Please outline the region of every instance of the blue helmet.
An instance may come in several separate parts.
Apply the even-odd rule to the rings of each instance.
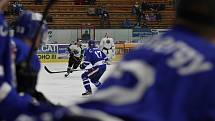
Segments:
[[[31,40],[33,40],[33,39],[36,35],[37,29],[38,29],[40,25],[40,21],[42,20],[42,15],[39,13],[35,13],[31,11],[23,11],[20,16],[16,19],[15,24],[15,36],[18,37],[25,37]],[[40,31],[41,39],[42,43],[43,42],[48,40],[48,27],[46,22],[44,21]]]
[[[89,40],[88,43],[88,47],[91,48],[95,48],[96,46],[96,44],[94,40]]]

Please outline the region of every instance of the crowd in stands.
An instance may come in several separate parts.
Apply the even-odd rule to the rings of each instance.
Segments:
[[[75,0],[75,4],[78,5],[94,5],[96,1],[97,0]]]
[[[144,23],[148,21],[157,21],[157,22],[161,21],[162,17],[160,11],[165,9],[165,4],[155,4],[148,2],[147,2],[144,0],[143,1],[140,5],[137,1],[135,4],[134,4],[131,10],[132,11],[132,15],[138,16],[137,17],[137,23],[142,23],[142,19],[144,22]]]
[[[126,19],[122,22],[122,28],[127,29],[131,28],[132,27],[131,22],[128,18],[124,18]]]
[[[6,13],[9,15],[19,15],[21,11],[22,13],[23,9],[23,6],[20,1],[20,0],[19,1],[11,2],[9,3],[8,7],[8,11]]]
[[[21,4],[21,0],[17,0],[19,1],[9,2],[8,9],[6,12],[6,15],[19,15],[24,9],[24,7],[22,3]],[[36,4],[37,4],[41,5],[43,2],[43,0],[36,0],[35,3]]]
[[[106,8],[102,6],[98,6],[97,8],[93,7],[88,8],[88,15],[93,16],[98,16],[100,19],[100,24],[101,28],[105,28],[107,24],[107,27],[110,27],[109,14]]]
[[[9,3],[7,11],[5,11],[5,14],[8,15],[12,15],[16,16],[20,14],[24,9],[25,11],[25,9],[22,3],[21,4],[21,0],[17,0],[19,1],[9,2]],[[51,15],[47,15],[46,21],[48,22],[52,22],[53,20],[52,16]],[[42,5],[41,4],[43,3],[43,0],[36,0],[35,3],[36,4]]]
[[[36,0],[35,3],[37,5],[42,5],[43,4],[43,0]]]
[[[126,29],[138,26],[139,25],[142,27],[143,24],[149,22],[160,22],[162,18],[160,11],[164,10],[165,8],[165,4],[159,3],[160,4],[156,3],[156,4],[149,2],[145,2],[147,1],[143,0],[142,3],[136,2],[135,3],[132,7],[131,10],[131,14],[137,17],[136,23],[132,26],[132,24],[130,20],[125,15],[125,19],[122,21],[121,26],[122,28],[126,28]],[[103,5],[94,6],[89,6],[88,9],[87,14],[90,16],[98,16],[98,17],[100,20],[100,27],[103,28],[110,28],[111,26],[109,18],[109,13],[105,6]],[[8,13],[10,15],[17,15],[24,10],[24,8],[20,1],[22,0],[19,0],[15,2],[11,2],[9,5],[7,14]],[[96,0],[76,0],[73,2],[77,5],[95,5]],[[36,0],[35,3],[36,4],[40,5],[43,4],[43,0]],[[48,15],[47,20],[48,22],[52,22],[52,16]]]

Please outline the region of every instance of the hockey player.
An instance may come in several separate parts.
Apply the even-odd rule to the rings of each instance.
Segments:
[[[55,112],[55,107],[49,106],[51,105],[37,104],[33,103],[32,100],[31,96],[27,95],[28,94],[21,96],[17,93],[13,80],[12,82],[13,75],[12,73],[11,62],[12,64],[11,57],[10,38],[8,34],[8,29],[7,24],[3,15],[3,11],[2,11],[4,7],[7,7],[7,2],[8,4],[9,0],[1,0],[0,3],[0,116],[2,120],[9,121],[14,121],[16,117],[20,115],[20,118],[24,116],[19,114],[27,114],[30,116],[35,115],[33,116],[38,116],[46,112],[50,113],[49,114],[53,114],[53,117],[53,119],[56,119],[54,114],[53,113]]]
[[[109,33],[106,33],[104,38],[102,38],[102,40],[100,42],[100,49],[105,53],[108,58],[107,64],[111,64],[112,60],[115,55],[115,46],[113,38],[109,37]]]
[[[42,42],[47,42],[48,38],[48,30],[46,22],[44,22],[39,33],[39,35],[36,35],[36,32],[42,18],[42,15],[38,13],[34,13],[30,11],[23,11],[21,15],[19,16],[15,22],[15,36],[13,40],[15,41],[17,50],[16,53],[16,66],[17,84],[17,88],[18,92],[22,92],[30,94],[32,96],[38,100],[49,104],[52,104],[42,93],[36,90],[37,80],[41,65],[38,57],[34,51],[34,53],[30,62],[29,66],[26,67],[29,68],[25,70],[23,69],[27,68],[22,65],[26,63],[28,56],[29,52],[34,40],[33,41],[34,36],[37,36],[35,50],[37,50]]]
[[[141,47],[135,49],[125,56],[112,73],[106,80],[99,89],[96,94],[83,103],[79,103],[78,107],[74,106],[70,107],[71,115],[66,117],[68,119],[77,119],[74,121],[86,121],[87,118],[92,121],[214,121],[215,119],[215,69],[215,56],[213,52],[215,51],[214,41],[215,35],[215,0],[179,0],[177,5],[176,14],[176,22],[174,26],[164,34],[154,38],[150,41],[146,43]]]
[[[65,75],[66,78],[72,71],[73,73],[73,70],[78,68],[82,60],[83,54],[82,43],[81,45],[82,41],[83,40],[78,39],[76,43],[74,44],[70,44],[68,48],[68,50],[70,54],[69,60],[68,62],[67,73]]]
[[[101,86],[101,83],[99,81],[100,77],[102,76],[106,69],[106,64],[107,58],[106,56],[100,49],[96,48],[95,42],[94,40],[90,40],[88,43],[88,49],[85,50],[84,55],[84,62],[80,65],[81,69],[85,69],[85,71],[82,75],[81,78],[82,76],[83,83],[86,90],[86,92],[81,94],[84,95],[91,95],[92,93],[92,91],[90,85],[90,81],[97,87]]]
[[[164,34],[152,39],[139,48],[135,49],[125,56],[112,72],[110,76],[102,85],[94,96],[89,98],[88,101],[79,104],[79,108],[75,107],[71,107],[71,114],[75,114],[79,116],[95,118],[99,121],[214,121],[215,119],[215,69],[215,45],[214,47],[215,39],[215,0],[178,0],[178,6],[176,12],[176,22],[174,26]]]

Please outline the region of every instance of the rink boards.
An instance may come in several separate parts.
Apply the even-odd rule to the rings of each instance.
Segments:
[[[42,45],[37,52],[37,54],[42,63],[64,62],[67,62],[69,57],[69,52],[67,50],[67,46],[68,48],[69,44],[44,44],[46,45]],[[119,61],[123,55],[129,52],[130,50],[139,45],[140,44],[132,43],[125,43],[121,44],[116,44],[116,55],[113,60],[114,61]],[[86,45],[83,46],[86,47]]]

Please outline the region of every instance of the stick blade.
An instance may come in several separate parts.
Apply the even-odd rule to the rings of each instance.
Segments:
[[[52,72],[51,72],[45,65],[44,68],[48,73],[54,73]]]

